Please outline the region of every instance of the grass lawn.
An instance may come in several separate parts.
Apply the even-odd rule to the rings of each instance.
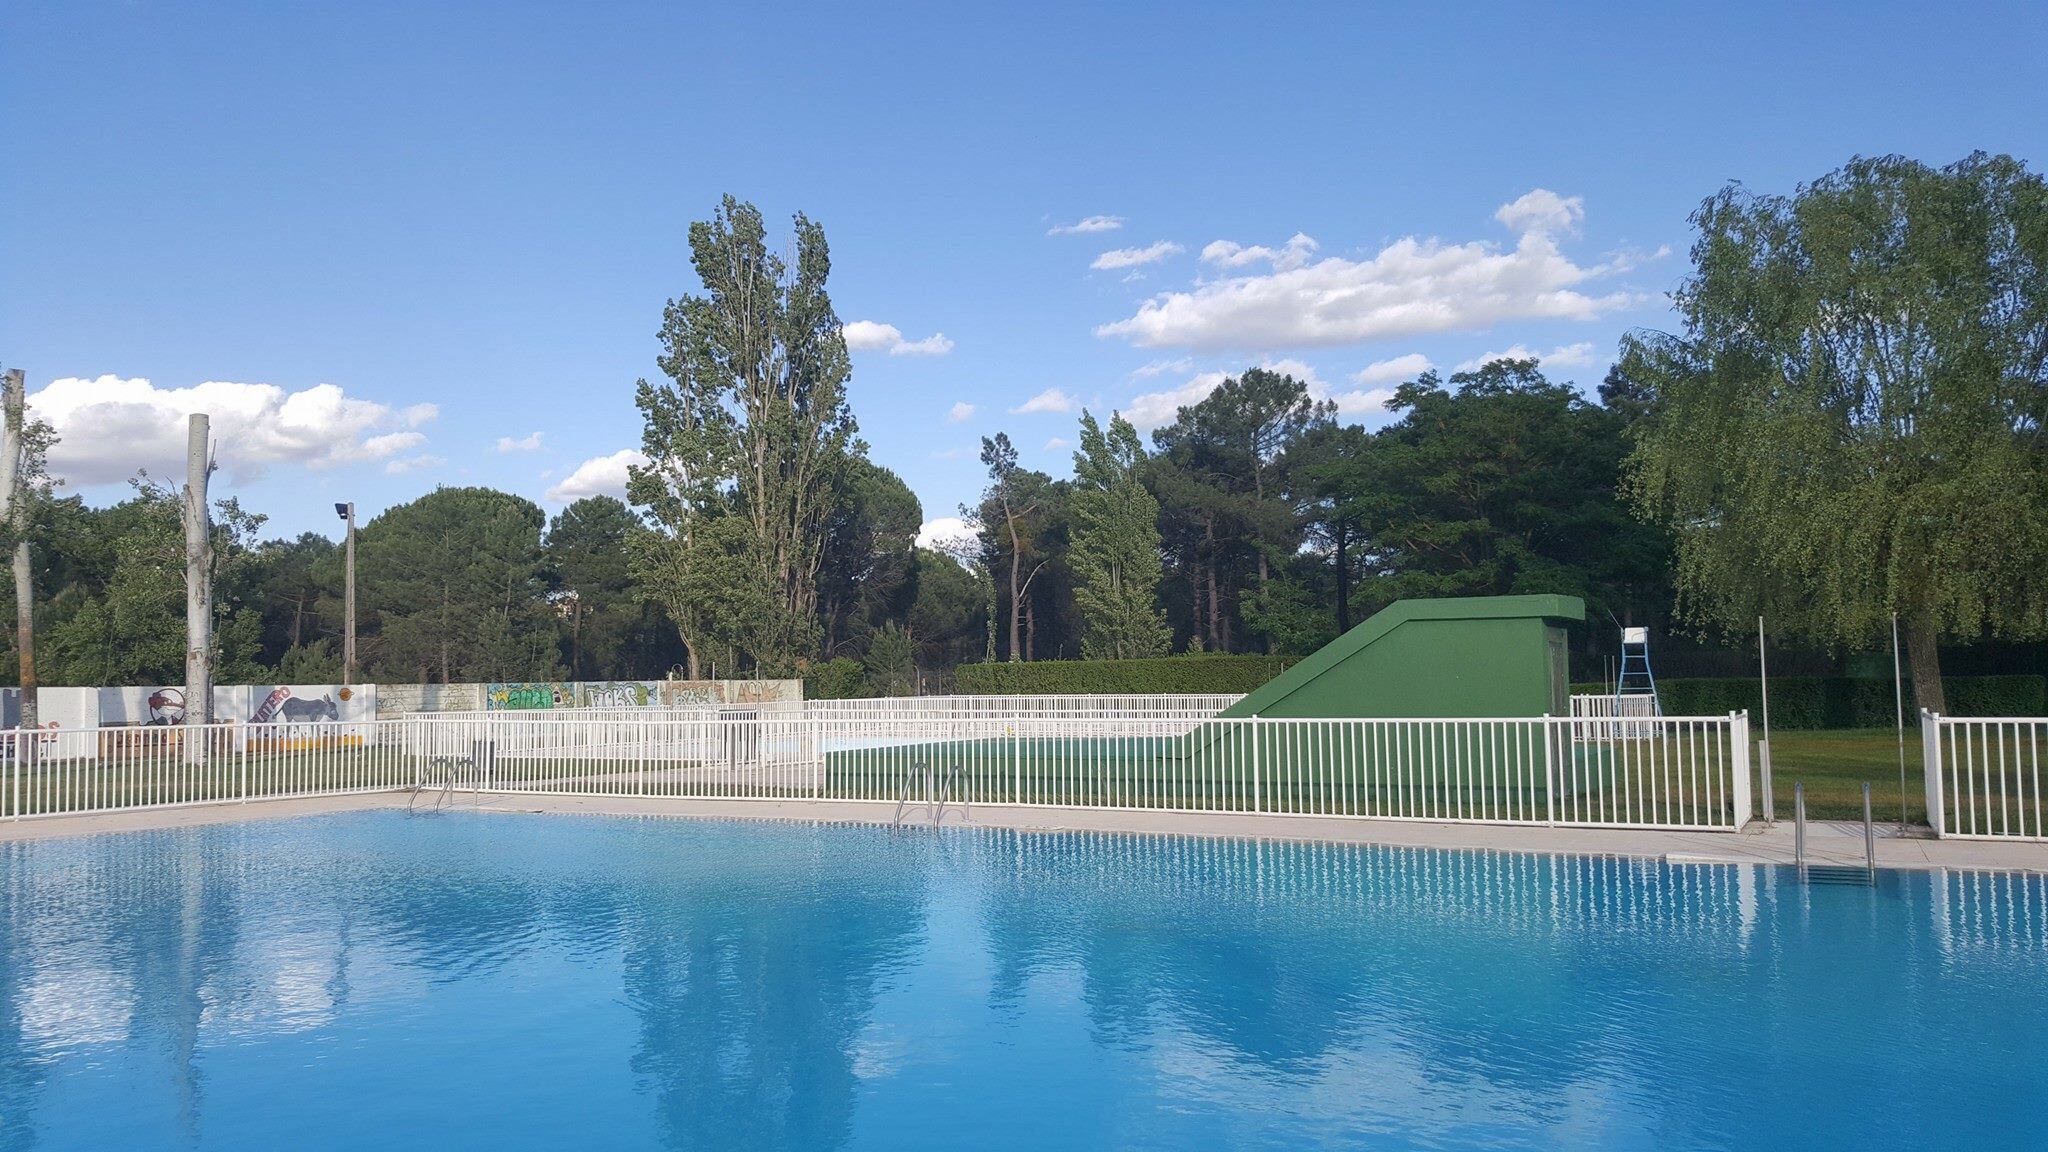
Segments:
[[[1772,736],[1773,779],[1778,819],[1792,819],[1794,782],[1805,783],[1809,819],[1862,819],[1861,786],[1866,780],[1872,784],[1872,808],[1875,821],[1896,823],[1899,815],[1898,736],[1893,728],[1814,731],[1777,731]],[[1908,823],[1926,823],[1920,735],[1915,727],[1906,731],[1906,810]],[[1763,806],[1759,788],[1758,807]]]

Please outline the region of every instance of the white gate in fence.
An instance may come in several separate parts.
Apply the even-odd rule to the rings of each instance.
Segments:
[[[1725,830],[1739,828],[1751,815],[1748,717],[1413,719],[1220,718],[1202,709],[1163,702],[1128,708],[948,713],[929,706],[822,713],[733,708],[669,712],[504,712],[413,716],[385,721],[306,726],[294,740],[252,741],[235,725],[69,732],[72,755],[33,732],[8,734],[9,758],[0,763],[0,816],[13,817],[350,792],[442,789],[659,798],[901,802],[915,782],[943,773],[954,797],[981,804],[1488,823]]]
[[[2048,745],[2048,718],[1958,718],[1923,712],[1921,725],[1926,806],[1931,827],[1938,837],[1983,839],[2048,840],[2048,805],[2043,796],[2042,748]]]

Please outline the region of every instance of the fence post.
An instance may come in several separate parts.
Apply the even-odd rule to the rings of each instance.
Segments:
[[[1733,811],[1732,826],[1735,831],[1740,831],[1753,816],[1751,800],[1751,756],[1748,715],[1746,711],[1730,712],[1729,727],[1731,748],[1732,792]]]
[[[1945,804],[1942,753],[1940,737],[1941,716],[1923,709],[1919,712],[1923,755],[1923,772],[1924,792],[1929,824],[1936,838],[1941,838],[1945,832]]]
[[[1541,730],[1544,752],[1546,825],[1555,825],[1556,790],[1557,786],[1555,755],[1557,739],[1555,724],[1552,715],[1545,713]]]
[[[1261,793],[1260,766],[1260,716],[1255,713],[1250,719],[1251,737],[1252,797],[1252,812],[1263,812]]]

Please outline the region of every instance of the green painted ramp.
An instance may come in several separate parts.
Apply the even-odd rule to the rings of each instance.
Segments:
[[[1586,619],[1582,599],[1559,595],[1507,596],[1400,600],[1385,608],[1220,714],[1224,717],[1353,718],[1527,717],[1569,714],[1566,626]]]

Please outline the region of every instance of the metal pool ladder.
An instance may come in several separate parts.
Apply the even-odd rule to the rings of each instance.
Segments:
[[[899,795],[899,800],[892,823],[892,828],[903,827],[908,810],[916,806],[912,801],[913,787],[922,783],[924,796],[922,803],[931,813],[931,826],[936,827],[941,823],[947,802],[952,799],[960,781],[961,767],[955,763],[941,778],[932,764],[918,763],[907,768]],[[963,820],[970,815],[970,804],[962,790],[959,799]]]
[[[1843,884],[1875,887],[1877,876],[1870,784],[1866,781],[1862,786],[1865,862],[1862,867],[1849,865],[1812,864],[1807,861],[1805,848],[1806,824],[1803,781],[1795,783],[1795,863],[1800,881],[1807,884]]]

